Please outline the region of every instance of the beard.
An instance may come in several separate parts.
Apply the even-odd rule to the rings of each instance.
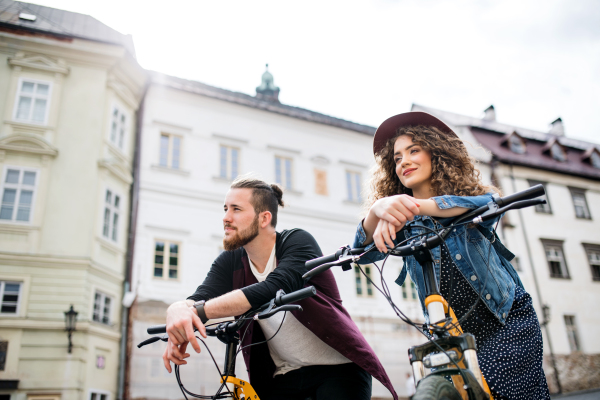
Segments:
[[[226,251],[232,251],[237,249],[247,244],[257,237],[259,233],[259,229],[258,214],[255,218],[249,227],[241,231],[235,231],[235,234],[230,236],[229,238],[225,237],[223,239],[223,246]]]

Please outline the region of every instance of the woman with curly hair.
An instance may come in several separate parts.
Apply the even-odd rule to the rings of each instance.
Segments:
[[[479,364],[495,399],[549,399],[548,387],[542,367],[543,345],[540,326],[530,298],[510,262],[515,256],[503,246],[494,231],[497,218],[476,226],[464,225],[455,228],[444,244],[432,250],[435,271],[442,296],[446,299],[459,319],[466,316],[462,324],[462,331],[472,333],[477,339]],[[500,193],[497,188],[481,183],[480,175],[460,138],[445,124],[434,116],[421,112],[411,112],[388,118],[376,131],[373,147],[377,165],[372,176],[367,215],[358,227],[353,247],[375,246],[380,252],[370,252],[360,263],[367,263],[383,259],[387,250],[406,238],[440,228],[445,222],[445,218],[453,217],[491,202],[494,193]],[[424,281],[422,269],[414,257],[404,257],[404,267],[395,283],[402,286],[408,273],[415,284],[426,320],[430,320],[425,305]]]

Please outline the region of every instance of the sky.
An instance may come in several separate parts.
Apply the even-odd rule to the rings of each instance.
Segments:
[[[133,35],[138,61],[145,68],[231,90],[254,95],[267,62],[280,92],[280,102],[376,127],[391,115],[409,111],[413,103],[475,117],[481,116],[484,109],[493,103],[498,122],[545,132],[556,118],[562,117],[567,137],[600,143],[600,0],[453,0],[391,0],[217,1],[191,0],[149,1],[128,0],[31,0],[34,3],[90,15],[122,33]]]

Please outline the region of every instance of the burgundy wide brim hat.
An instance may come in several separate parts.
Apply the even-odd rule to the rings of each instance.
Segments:
[[[429,126],[433,126],[445,133],[458,137],[449,126],[433,115],[419,111],[416,111],[399,114],[391,117],[384,121],[377,129],[374,136],[373,145],[373,151],[375,155],[383,149],[388,140],[396,135],[398,128],[406,126],[415,126],[420,125]]]

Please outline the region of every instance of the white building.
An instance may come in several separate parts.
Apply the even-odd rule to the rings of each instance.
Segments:
[[[284,201],[288,205],[279,212],[278,230],[299,227],[313,233],[325,254],[333,252],[342,245],[351,243],[361,215],[361,191],[373,159],[371,151],[374,128],[279,103],[271,74],[266,72],[256,97],[215,88],[196,82],[155,74],[145,99],[142,133],[139,206],[134,257],[133,286],[138,298],[132,310],[133,342],[138,343],[146,337],[145,328],[153,323],[163,323],[167,304],[190,296],[202,281],[222,246],[222,203],[231,181],[237,174],[255,172],[268,181],[277,181],[285,188]],[[399,394],[405,391],[405,374],[410,371],[406,350],[410,344],[422,341],[418,332],[409,329],[396,318],[385,299],[362,279],[358,283],[354,271],[335,270],[344,304],[371,344],[387,370]],[[133,351],[130,387],[131,398],[181,398],[174,377],[166,374],[160,358],[165,346],[158,344]],[[215,393],[219,377],[208,355],[193,353],[191,363],[182,369],[182,375],[191,388],[205,394]],[[409,285],[404,301],[401,288],[393,283],[402,265],[396,260],[386,265],[386,275],[396,299],[411,317],[422,320],[420,309]],[[217,354],[219,366],[223,364],[223,345],[214,338],[208,338],[209,345]],[[374,397],[389,398],[389,391],[374,381]],[[238,376],[247,376],[241,357],[238,361]],[[370,272],[377,282],[375,270]]]
[[[131,38],[120,34],[89,16],[10,0],[1,0],[0,5],[0,217],[0,398],[16,400],[68,399],[114,400],[117,394],[121,332],[121,308],[128,234],[130,186],[132,182],[136,111],[142,95],[146,74],[136,62]],[[65,312],[72,307],[78,314],[71,349],[65,328]]]

